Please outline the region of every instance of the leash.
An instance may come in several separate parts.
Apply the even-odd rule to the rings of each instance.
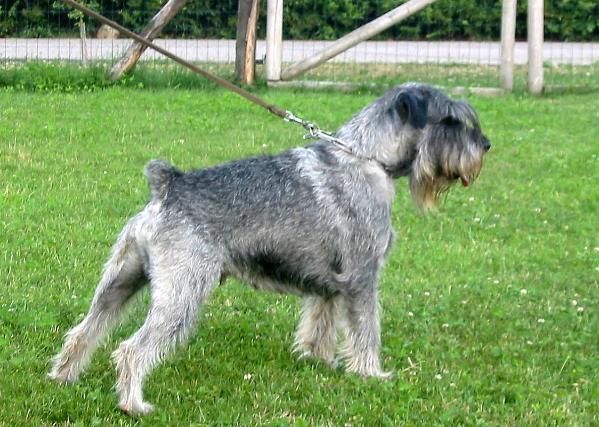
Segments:
[[[341,140],[335,137],[332,133],[321,130],[316,124],[309,122],[298,117],[289,111],[267,102],[244,89],[224,79],[204,70],[176,55],[164,49],[145,38],[133,32],[87,7],[73,0],[62,0],[67,4],[88,16],[97,20],[119,31],[119,32],[156,51],[211,81],[235,93],[249,101],[263,108],[287,122],[299,124],[309,132],[304,137],[304,139],[321,139],[332,143],[349,154],[355,155],[351,147]]]

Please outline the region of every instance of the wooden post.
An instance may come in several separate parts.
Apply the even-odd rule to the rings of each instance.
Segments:
[[[86,40],[87,38],[86,27],[85,23],[83,19],[80,19],[79,24],[80,35],[81,47],[81,63],[83,68],[87,68],[88,66],[88,54]]]
[[[281,77],[282,49],[282,36],[283,14],[283,0],[268,0],[267,11],[267,23],[266,46],[266,77],[268,81],[279,81]]]
[[[289,80],[300,75],[331,58],[361,42],[370,38],[410,16],[436,1],[437,0],[411,0],[398,7],[339,39],[331,45],[325,48],[311,57],[298,62],[294,64],[282,72],[281,77],[284,80]]]
[[[543,58],[544,18],[543,14],[544,8],[543,0],[528,0],[528,84],[529,92],[533,94],[540,94],[543,89]]]
[[[256,31],[257,18],[258,14],[258,0],[239,0],[238,11],[238,17],[236,41],[236,53],[235,70],[237,78],[246,84],[252,84],[254,80],[255,70]]]
[[[516,17],[516,12],[517,0],[503,0],[502,7],[501,38],[501,56],[500,79],[501,88],[508,92],[513,90],[514,51],[515,41]]]
[[[157,13],[143,30],[140,35],[145,38],[151,41],[159,34],[162,29],[181,9],[185,5],[187,0],[169,0],[161,10]],[[119,61],[114,65],[109,73],[109,79],[114,81],[120,78],[125,73],[133,68],[147,47],[138,42],[133,42]]]

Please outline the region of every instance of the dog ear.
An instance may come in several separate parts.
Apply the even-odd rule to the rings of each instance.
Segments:
[[[421,129],[425,127],[427,119],[428,104],[425,98],[420,97],[409,91],[402,91],[397,95],[394,106],[403,123],[409,123],[413,128]]]

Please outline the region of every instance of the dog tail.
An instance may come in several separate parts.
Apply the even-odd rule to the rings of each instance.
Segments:
[[[145,175],[148,180],[150,190],[152,199],[163,199],[167,193],[168,189],[173,178],[182,174],[179,170],[162,160],[152,160],[145,166]]]

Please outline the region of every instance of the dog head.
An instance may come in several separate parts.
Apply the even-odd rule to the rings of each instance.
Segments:
[[[477,114],[471,105],[465,101],[451,99],[437,89],[426,85],[409,84],[396,88],[395,107],[402,123],[401,133],[408,132],[412,138],[406,139],[401,149],[410,152],[404,158],[405,174],[409,176],[410,189],[415,202],[421,209],[426,210],[436,206],[441,195],[457,182],[461,182],[466,188],[477,178],[482,168],[484,156],[491,146],[487,137],[483,134]]]

